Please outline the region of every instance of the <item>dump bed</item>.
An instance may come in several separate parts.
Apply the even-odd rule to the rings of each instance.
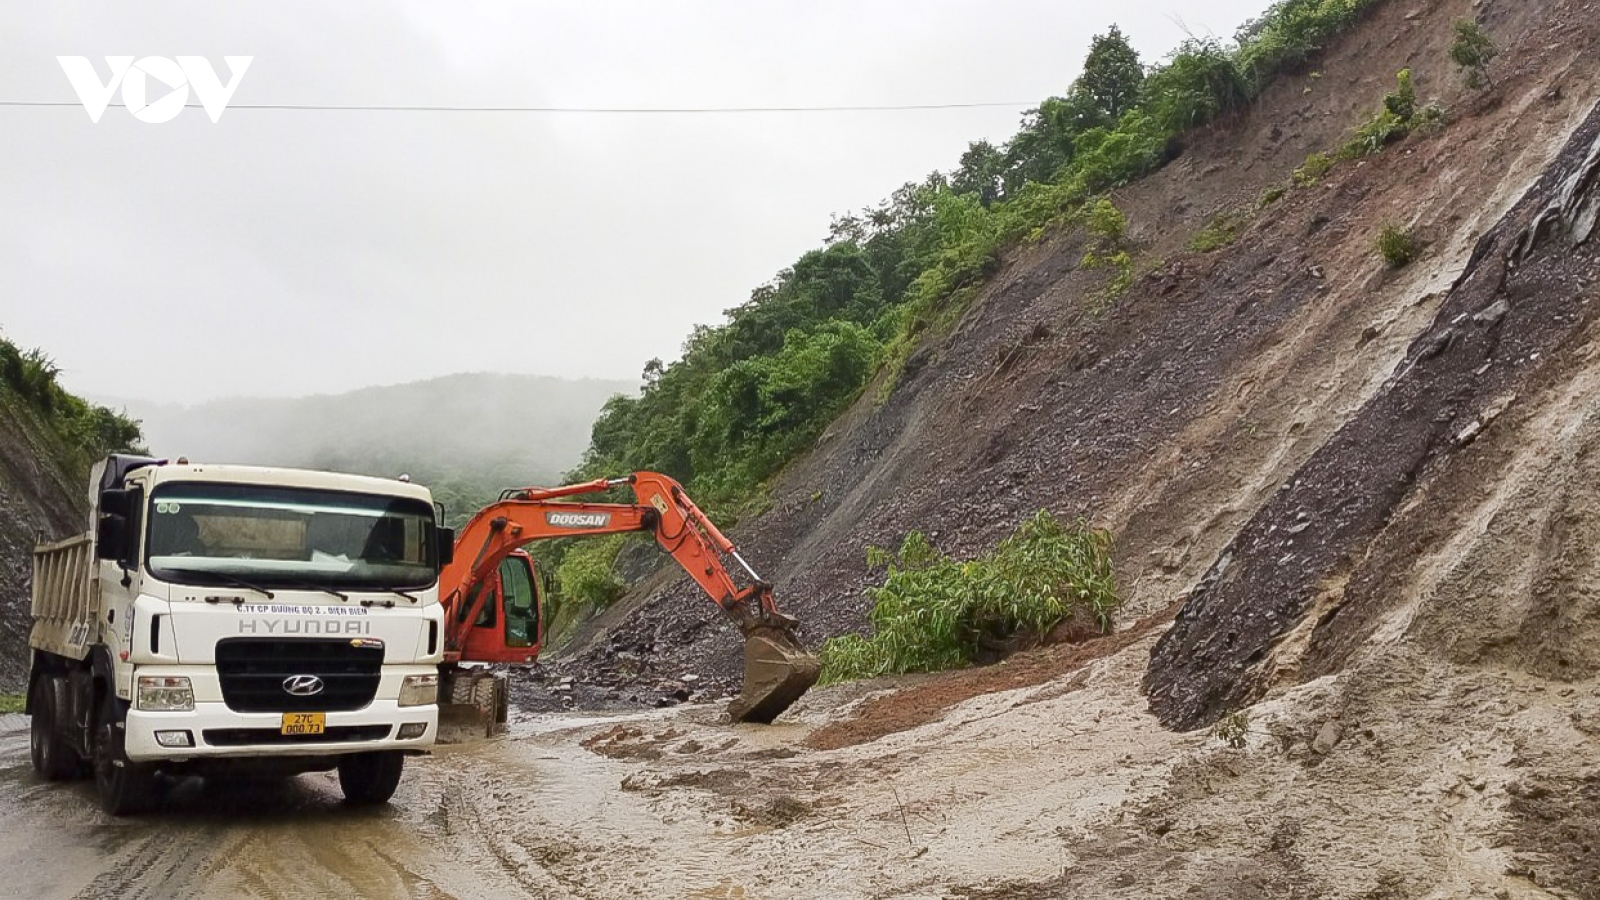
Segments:
[[[98,593],[95,581],[98,562],[94,555],[91,535],[84,535],[35,547],[33,564],[31,647],[74,659],[81,659],[86,655],[94,620],[98,613]]]

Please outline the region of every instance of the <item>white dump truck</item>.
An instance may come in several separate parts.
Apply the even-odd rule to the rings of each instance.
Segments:
[[[349,803],[387,803],[400,779],[405,755],[427,751],[436,738],[438,675],[444,652],[437,577],[454,544],[425,488],[399,480],[287,469],[194,464],[118,455],[97,465],[90,481],[90,533],[37,548],[34,558],[30,683],[27,697],[33,766],[46,779],[61,780],[92,774],[104,809],[116,816],[137,812],[155,800],[160,776],[289,774],[334,770]]]

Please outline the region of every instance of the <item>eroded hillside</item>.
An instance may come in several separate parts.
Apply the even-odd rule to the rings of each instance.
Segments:
[[[791,804],[781,841],[802,851],[782,870],[729,875],[779,894],[819,879],[878,896],[1048,897],[1600,897],[1600,620],[1596,448],[1600,446],[1600,303],[1600,17],[1593,3],[1393,2],[1245,114],[1193,135],[1179,160],[1113,196],[1128,215],[1140,276],[1123,297],[1107,298],[1104,271],[1083,271],[1084,238],[1062,233],[1015,252],[951,334],[923,345],[885,401],[869,392],[780,483],[771,509],[736,535],[816,639],[865,625],[866,546],[891,546],[915,528],[956,556],[983,551],[1038,507],[1112,528],[1127,606],[1116,638],[1022,654],[999,666],[917,680],[818,690],[794,714],[808,751],[771,759],[724,791],[717,760],[634,753],[684,735],[673,728],[618,733],[600,747],[629,760],[652,807]],[[683,585],[657,584],[608,616],[615,628],[564,666],[583,680],[643,671],[608,691],[649,700],[659,681],[692,670],[724,688],[737,673],[736,637]],[[1313,152],[1335,149],[1376,108],[1402,68],[1449,112],[1448,122],[1257,205]],[[1466,90],[1446,57],[1453,20],[1476,14],[1503,48],[1492,90]],[[860,823],[853,838],[906,857],[891,868],[840,862],[840,821]],[[1386,223],[1421,237],[1421,258],[1400,269],[1385,265],[1375,241]],[[1192,235],[1228,210],[1243,224],[1233,245],[1207,254],[1186,249]]]
[[[29,660],[28,637],[33,548],[41,540],[56,540],[79,533],[86,527],[88,512],[87,483],[89,454],[112,448],[80,446],[81,442],[66,438],[52,427],[52,417],[44,415],[12,387],[0,383],[0,692],[20,691],[26,686]],[[135,436],[138,429],[125,422]]]
[[[1105,270],[1083,270],[1084,237],[1070,230],[1013,251],[953,332],[923,344],[885,400],[873,387],[776,486],[771,510],[740,529],[738,539],[817,639],[865,624],[866,546],[894,546],[907,531],[920,528],[957,556],[980,552],[1040,507],[1114,531],[1129,621],[1180,602],[1263,505],[1384,386],[1426,332],[1481,241],[1557,158],[1600,94],[1593,19],[1583,3],[1387,3],[1298,75],[1278,82],[1247,112],[1190,135],[1181,158],[1112,196],[1127,214],[1138,280],[1121,297],[1108,297]],[[638,656],[649,673],[735,675],[735,636],[683,583],[638,593],[607,616],[608,638],[591,651],[598,661],[617,649]],[[1433,135],[1415,134],[1379,154],[1338,164],[1322,180],[1260,206],[1313,153],[1334,150],[1381,105],[1402,67],[1411,69],[1421,100],[1435,99],[1449,110],[1449,123]],[[1492,92],[1465,89],[1447,54],[1453,19],[1476,14],[1503,48]],[[1374,245],[1384,223],[1403,225],[1426,242],[1422,258],[1397,272],[1386,268]],[[1193,236],[1218,214],[1232,212],[1242,224],[1233,245],[1208,254],[1185,249]]]

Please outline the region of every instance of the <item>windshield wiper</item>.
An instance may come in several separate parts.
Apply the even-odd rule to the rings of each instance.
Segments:
[[[211,578],[233,586],[239,587],[254,591],[264,595],[268,599],[274,599],[275,595],[272,591],[250,582],[222,572],[179,568],[169,568],[165,570],[181,576]],[[221,598],[207,597],[207,602],[220,602]]]
[[[379,585],[374,588],[394,593],[415,603],[420,602],[420,598],[397,588],[381,585]],[[362,601],[364,605],[372,605],[375,601]],[[392,607],[394,601],[385,601],[387,605]]]
[[[325,585],[320,585],[312,582],[293,579],[280,579],[285,583],[294,586],[327,593],[343,601],[349,601],[348,595]]]

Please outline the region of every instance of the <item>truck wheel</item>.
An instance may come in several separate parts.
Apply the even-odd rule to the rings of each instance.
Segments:
[[[42,677],[37,680],[33,688],[30,740],[31,759],[35,771],[47,781],[62,781],[71,779],[78,775],[81,763],[76,752],[67,746],[60,733],[55,703],[54,678]]]
[[[399,751],[376,751],[349,755],[343,758],[338,765],[338,776],[341,788],[347,801],[355,805],[379,805],[387,802],[396,790],[402,774],[405,756]]]
[[[109,815],[118,816],[132,815],[145,811],[153,804],[156,792],[155,772],[152,766],[129,761],[125,754],[125,725],[115,700],[110,700],[96,730],[93,764],[96,787],[103,808]]]

